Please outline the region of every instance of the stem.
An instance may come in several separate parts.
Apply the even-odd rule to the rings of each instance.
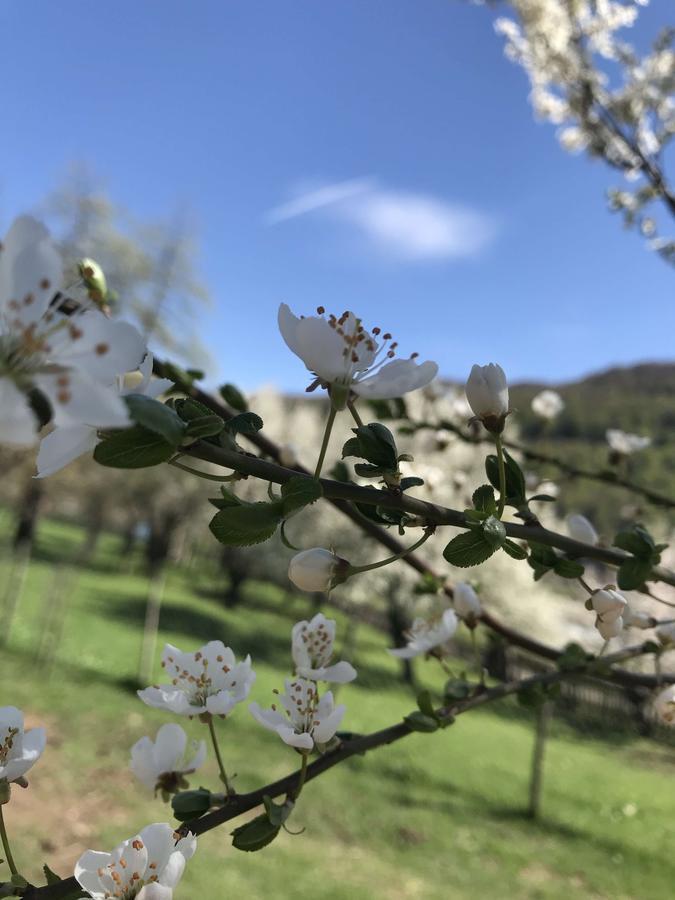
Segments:
[[[8,837],[4,821],[2,809],[2,805],[0,805],[0,836],[9,868],[12,875],[17,875],[18,873],[11,851]]]
[[[213,723],[213,719],[209,717],[208,726],[218,765],[221,779],[225,786],[227,795],[229,797],[235,793],[229,782],[224,766],[217,739]]]
[[[318,479],[320,475],[323,466],[330,437],[337,412],[337,410],[332,406],[327,420],[322,443],[313,478]]]
[[[495,435],[495,441],[497,452],[499,472],[499,485],[500,495],[497,513],[497,518],[501,520],[504,510],[506,498],[506,476],[504,454],[501,435]]]
[[[213,474],[204,472],[185,465],[174,459],[168,461],[170,465],[197,476],[203,479],[221,483],[238,480],[239,477],[237,472],[226,476],[220,476]]]
[[[385,559],[377,562],[361,566],[350,566],[349,571],[350,576],[356,574],[361,573],[382,567],[400,559],[413,552],[426,542],[434,532],[435,528],[427,528],[421,538],[409,547],[396,554]]]
[[[288,798],[295,802],[299,797],[306,780],[309,754],[308,752],[302,752],[302,762],[298,781],[297,785],[292,792],[289,792]]]
[[[471,640],[475,663],[479,673],[481,687],[484,687],[485,683],[485,674],[476,639],[475,628],[471,628]]]
[[[358,427],[362,427],[364,423],[359,414],[356,408],[354,400],[348,403],[348,408]]]
[[[578,580],[581,585],[588,593],[591,597],[594,593],[594,590],[590,587],[583,577],[579,576],[577,580]]]

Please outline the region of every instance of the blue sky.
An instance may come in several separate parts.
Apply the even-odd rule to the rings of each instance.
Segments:
[[[533,122],[524,73],[505,59],[490,10],[454,0],[119,0],[115,2],[6,0],[0,4],[0,61],[5,107],[0,186],[0,222],[37,205],[63,178],[71,160],[87,161],[115,199],[145,217],[169,216],[183,204],[192,209],[201,241],[199,267],[217,302],[200,324],[206,341],[220,365],[220,377],[250,387],[269,381],[300,391],[307,381],[303,365],[286,350],[276,329],[276,308],[283,299],[297,312],[310,313],[319,304],[339,314],[346,308],[394,333],[404,354],[414,351],[437,360],[444,375],[464,379],[473,362],[500,361],[512,379],[564,380],[614,364],[673,357],[673,273],[606,210],[602,192],[617,179],[602,166],[561,152],[550,126]],[[644,34],[664,23],[668,3],[659,0],[645,13]],[[310,201],[292,205],[300,194]]]

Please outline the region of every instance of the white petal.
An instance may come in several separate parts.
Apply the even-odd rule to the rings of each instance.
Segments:
[[[153,754],[157,770],[160,773],[176,771],[179,763],[183,758],[187,742],[187,735],[181,726],[173,723],[167,723],[160,728],[156,736]]]
[[[92,451],[98,442],[97,430],[88,425],[73,425],[73,426],[57,428],[41,440],[36,462],[38,478],[46,477],[58,471],[83,454]]]
[[[172,900],[173,896],[173,892],[172,888],[160,884],[156,882],[144,886],[136,897],[136,900]]]
[[[62,276],[62,261],[45,227],[31,217],[23,216],[14,221],[5,238],[0,253],[0,304],[7,321],[18,328],[39,320],[48,307],[52,298],[61,286]]]
[[[332,665],[316,671],[316,680],[319,680],[334,683],[347,683],[352,681],[357,677],[357,673],[354,667],[348,661],[340,661]],[[309,674],[307,677],[313,677]]]
[[[28,402],[26,395],[18,389],[10,379],[3,377],[0,381],[0,444],[6,444],[14,446],[32,446],[37,442],[38,434],[38,421]]]
[[[104,897],[104,893],[98,873],[98,869],[104,869],[111,861],[111,854],[92,850],[86,850],[81,856],[75,864],[74,875],[79,884],[97,900]]]
[[[206,742],[202,740],[197,744],[195,754],[191,760],[186,763],[185,770],[187,772],[193,772],[199,769],[205,762],[207,754]]]
[[[160,875],[170,859],[175,849],[175,833],[173,827],[167,823],[154,823],[142,829],[139,836],[144,844],[147,855],[147,865],[154,863],[156,867],[151,871]]]
[[[131,753],[130,770],[138,780],[151,790],[155,790],[160,772],[156,768],[153,754],[153,744],[150,738],[145,736],[133,745],[131,749]]]
[[[205,708],[198,708],[191,705],[186,695],[183,691],[176,689],[170,685],[157,687],[149,687],[143,690],[137,692],[140,699],[149,706],[156,708],[164,708],[181,715],[194,715],[200,712],[206,712]]]
[[[314,727],[313,732],[314,739],[319,743],[327,743],[335,734],[341,723],[347,708],[343,705],[338,705],[328,716],[320,719],[320,724]]]
[[[123,428],[130,425],[131,421],[126,405],[116,389],[106,386],[75,370],[71,370],[66,373],[56,373],[42,374],[36,377],[36,384],[47,396],[52,406],[54,424],[63,427],[85,424],[97,428]]]
[[[263,710],[256,701],[249,704],[248,709],[258,723],[269,730],[276,731],[279,726],[287,726],[288,723],[286,717],[278,711],[269,709]]]
[[[438,366],[435,362],[427,361],[418,365],[414,359],[398,359],[386,364],[375,374],[355,383],[352,388],[355,393],[371,399],[390,399],[398,397],[427,385],[435,378],[438,372]]]
[[[110,384],[116,376],[138,368],[146,352],[145,342],[139,332],[127,322],[113,321],[97,311],[88,311],[78,316],[70,318],[69,327],[54,337],[51,358],[58,364],[77,367],[92,377],[104,383]],[[76,340],[71,336],[77,334]]]
[[[307,733],[298,734],[291,728],[287,725],[279,725],[276,730],[283,741],[290,746],[300,749],[312,750],[314,743],[312,736]]]

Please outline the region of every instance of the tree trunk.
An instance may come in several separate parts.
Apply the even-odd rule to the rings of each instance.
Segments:
[[[41,481],[31,478],[26,486],[20,502],[20,508],[13,541],[13,546],[15,550],[22,548],[32,549],[38,518],[40,504],[43,496],[43,485]]]

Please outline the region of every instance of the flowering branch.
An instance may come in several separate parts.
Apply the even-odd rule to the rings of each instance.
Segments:
[[[264,797],[275,798],[282,795],[297,795],[299,788],[303,785],[350,758],[396,742],[416,731],[405,720],[372,733],[344,740],[336,750],[326,754],[302,769],[272,783],[247,793],[230,796],[222,807],[183,824],[177,831],[184,836],[190,833],[198,836],[214,829],[260,805]],[[470,710],[518,693],[546,687],[592,672],[597,659],[593,658],[564,669],[559,669],[527,678],[503,683],[465,699],[454,702],[433,711],[440,725],[450,725],[457,716]],[[25,900],[64,900],[78,885],[73,877],[55,884],[37,888],[30,885],[23,894]],[[603,666],[613,665],[654,652],[654,645],[649,641],[603,657]]]

